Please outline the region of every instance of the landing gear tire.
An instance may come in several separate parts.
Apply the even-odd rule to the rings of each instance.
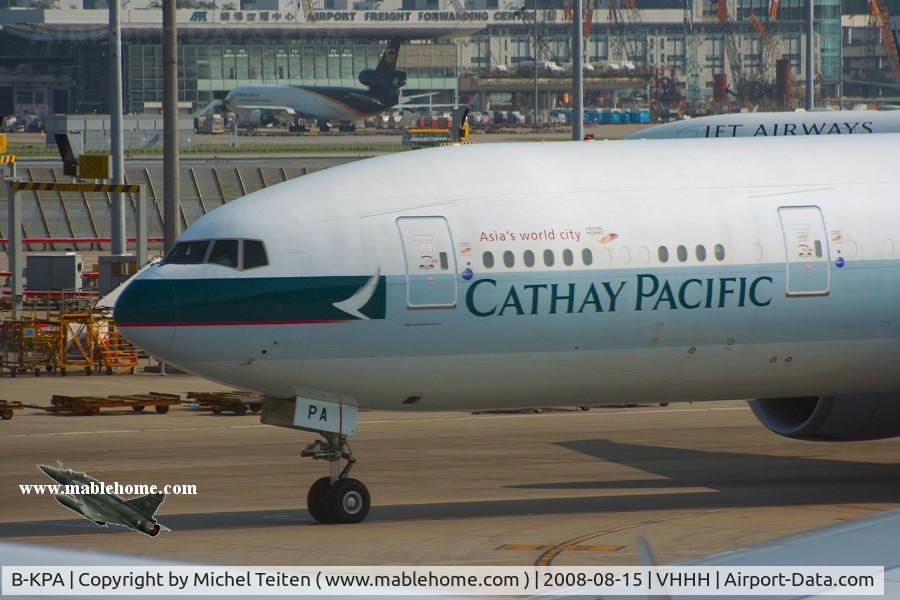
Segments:
[[[356,460],[353,456],[345,435],[325,432],[321,432],[325,439],[316,441],[306,446],[301,455],[316,460],[327,460],[329,467],[329,476],[320,478],[313,483],[307,494],[307,506],[312,518],[321,523],[358,523],[365,519],[369,512],[371,504],[370,494],[363,483],[348,476]],[[344,468],[340,469],[341,460],[347,461]]]
[[[326,501],[327,496],[331,486],[330,478],[326,476],[315,481],[308,491],[307,500],[307,507],[312,517],[317,521],[321,523],[326,523],[330,522]]]
[[[358,523],[365,519],[370,509],[370,494],[363,483],[355,479],[348,478],[338,480],[328,491],[325,500],[331,523]]]

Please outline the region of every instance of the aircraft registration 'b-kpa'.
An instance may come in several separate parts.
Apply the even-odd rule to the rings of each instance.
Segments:
[[[817,440],[870,439],[900,435],[900,205],[897,200],[900,141],[896,135],[723,141],[714,145],[702,140],[473,145],[424,150],[361,161],[299,178],[237,199],[196,221],[161,264],[147,268],[121,294],[114,313],[125,335],[148,352],[195,373],[266,394],[263,422],[323,432],[325,440],[306,448],[305,455],[328,460],[332,470],[309,490],[309,510],[321,521],[359,521],[369,509],[366,488],[338,468],[343,458],[354,464],[345,439],[356,430],[356,408],[426,410],[585,405],[754,398],[752,409],[764,425],[780,435]]]

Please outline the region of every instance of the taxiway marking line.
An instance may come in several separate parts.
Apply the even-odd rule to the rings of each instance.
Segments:
[[[749,407],[712,407],[706,408],[672,409],[651,409],[647,410],[637,409],[607,411],[601,410],[590,412],[577,411],[556,413],[526,414],[461,415],[457,416],[410,418],[360,420],[360,424],[380,424],[415,423],[486,419],[576,417],[584,419],[593,417],[626,414],[630,415],[639,414],[716,412],[737,411],[750,411]],[[234,425],[187,427],[150,428],[111,430],[50,432],[4,434],[3,438],[52,436],[89,435],[175,431],[197,431],[225,429],[249,429],[267,427],[271,426],[264,424],[247,424],[245,425]]]

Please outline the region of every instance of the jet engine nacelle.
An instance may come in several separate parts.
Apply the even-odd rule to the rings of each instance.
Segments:
[[[753,400],[748,402],[755,415],[770,431],[786,437],[812,441],[856,441],[882,439],[900,436],[900,394],[871,394],[866,395],[783,398]]]
[[[255,109],[250,114],[249,119],[252,126],[257,127],[266,126],[274,121],[274,116],[269,112],[259,109]]]
[[[404,71],[395,71],[381,72],[371,69],[365,69],[359,73],[359,81],[364,85],[374,90],[397,90],[405,85],[408,77]]]

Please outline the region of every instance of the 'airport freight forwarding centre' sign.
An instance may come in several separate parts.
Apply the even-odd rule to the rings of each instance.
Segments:
[[[461,25],[501,23],[512,23],[521,21],[521,15],[518,11],[498,10],[467,10],[463,11],[443,10],[409,10],[363,11],[331,10],[315,11],[311,20],[307,20],[302,11],[280,10],[214,10],[178,9],[177,14],[177,23],[187,25],[198,25],[209,24],[269,26],[332,24],[368,26],[386,24]],[[122,22],[124,26],[161,25],[161,11],[149,10],[126,10],[122,11]],[[76,16],[83,22],[85,11],[60,10],[42,11],[34,16],[48,24],[68,24]],[[546,20],[563,22],[565,18],[564,10],[545,10]],[[595,12],[593,21],[600,22],[606,20],[606,15]]]

